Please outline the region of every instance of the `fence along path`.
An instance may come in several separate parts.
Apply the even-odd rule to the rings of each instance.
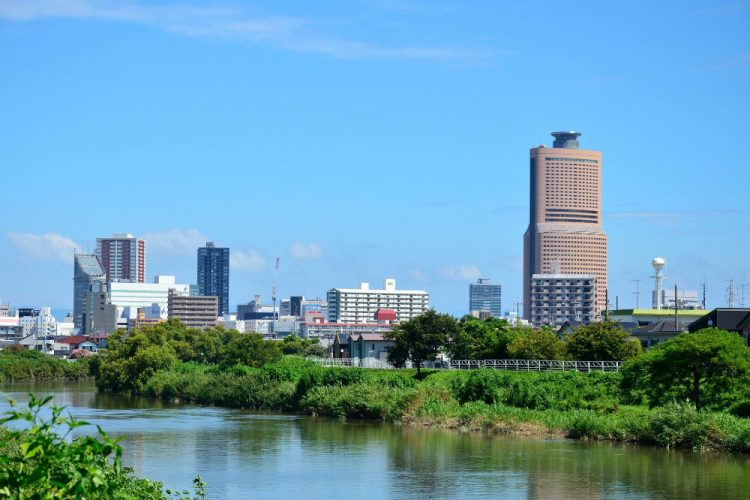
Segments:
[[[624,362],[620,361],[574,361],[507,359],[500,360],[451,360],[447,362],[447,369],[458,369],[462,370],[484,368],[513,371],[575,371],[584,372],[599,371],[606,372],[619,371]]]
[[[467,370],[483,368],[512,371],[570,371],[589,372],[594,371],[609,372],[618,371],[623,366],[623,361],[575,361],[541,360],[503,359],[501,360],[450,360],[444,364],[444,368],[455,370]],[[323,366],[332,367],[356,367],[394,369],[393,365],[381,360],[370,358],[307,358]]]

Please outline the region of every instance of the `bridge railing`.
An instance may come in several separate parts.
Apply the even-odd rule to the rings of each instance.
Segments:
[[[619,371],[623,364],[623,361],[576,361],[542,360],[504,359],[498,360],[451,360],[447,362],[447,369],[467,370],[484,368],[513,371],[575,371],[584,372],[599,371],[606,372]]]

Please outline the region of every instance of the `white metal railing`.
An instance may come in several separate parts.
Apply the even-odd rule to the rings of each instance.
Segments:
[[[369,368],[394,369],[395,367],[389,363],[378,359],[372,358],[329,358],[309,357],[308,359],[322,366],[331,367],[360,367]]]
[[[623,361],[574,361],[507,359],[500,360],[451,360],[447,362],[447,369],[453,369],[466,370],[484,368],[514,371],[574,371],[585,372],[598,371],[607,372],[618,371],[623,364]]]

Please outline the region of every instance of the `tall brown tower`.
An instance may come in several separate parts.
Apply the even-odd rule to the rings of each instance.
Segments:
[[[601,225],[601,171],[602,167],[601,152],[579,149],[579,131],[552,132],[554,138],[553,147],[539,146],[530,150],[530,224],[524,236],[524,317],[530,320],[531,289],[531,275],[536,274],[550,274],[554,264],[557,272],[563,274],[592,274],[596,276],[597,304],[596,317],[600,317],[606,306],[605,292],[607,288],[607,237]]]

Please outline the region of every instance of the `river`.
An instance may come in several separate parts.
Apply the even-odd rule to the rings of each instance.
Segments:
[[[208,498],[311,499],[450,498],[559,498],[563,499],[614,498],[622,499],[663,498],[750,498],[750,457],[722,454],[702,454],[629,445],[550,439],[524,439],[375,423],[354,423],[329,419],[167,403],[120,395],[98,394],[92,383],[18,384],[0,386],[5,396],[0,398],[0,414],[8,409],[8,397],[25,404],[29,392],[53,395],[55,404],[67,406],[75,417],[103,427],[111,435],[123,437],[123,461],[139,475],[164,482],[167,487],[182,489],[189,487],[195,474],[200,474],[207,483]]]

